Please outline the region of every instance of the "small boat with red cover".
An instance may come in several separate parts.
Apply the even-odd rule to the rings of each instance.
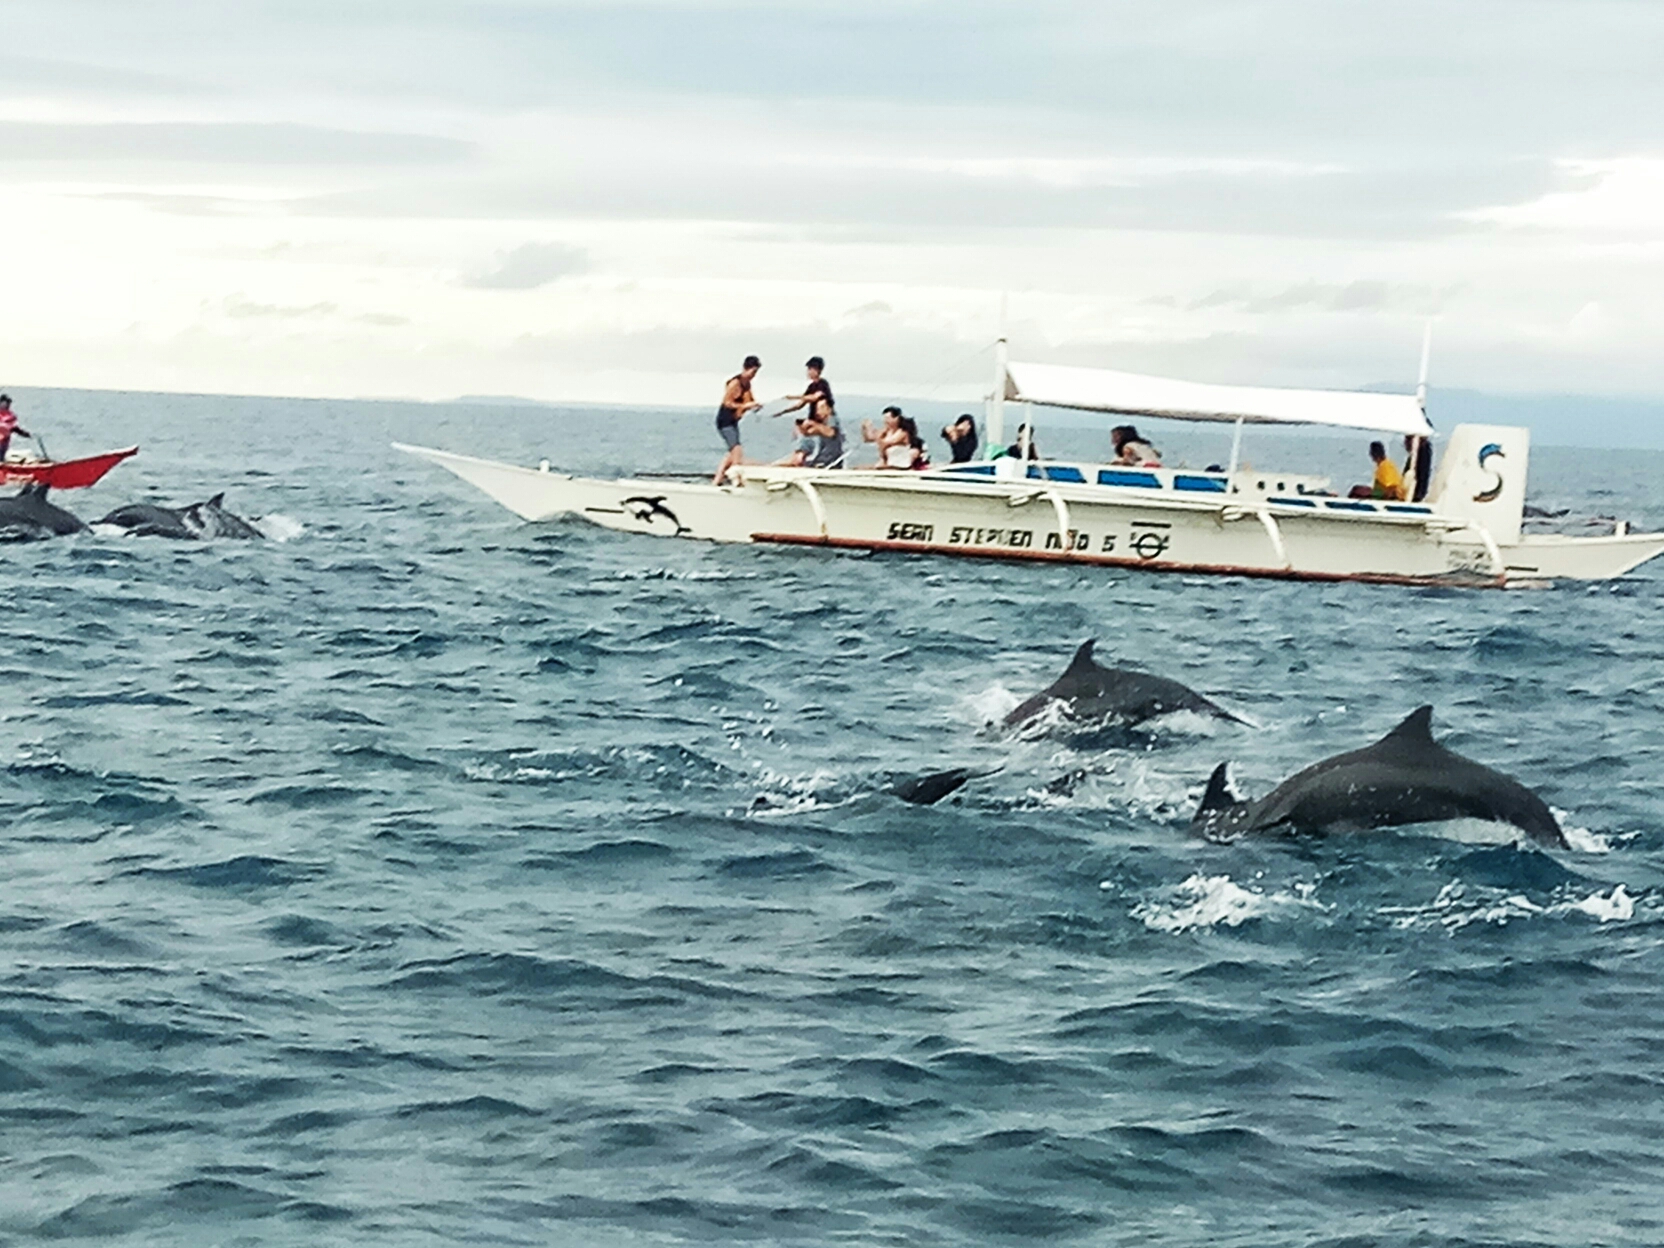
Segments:
[[[0,462],[0,485],[39,483],[58,490],[81,488],[93,485],[119,463],[137,453],[139,448],[135,446],[97,455],[69,460],[35,459],[7,459]]]

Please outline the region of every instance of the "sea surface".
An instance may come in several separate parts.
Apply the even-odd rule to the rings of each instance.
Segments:
[[[394,439],[588,471],[713,466],[722,451],[707,413],[15,391],[21,416],[60,456],[139,442],[142,455],[63,503],[89,519],[140,498],[185,504],[218,493],[281,540],[183,545],[97,533],[3,550],[0,721],[0,1243],[429,1245],[658,1244],[1657,1245],[1664,1237],[1664,575],[1515,592],[1307,584],[694,544],[519,520],[436,468],[388,449]],[[1255,795],[1311,760],[1368,743],[1425,701],[1446,743],[1533,786],[1573,829],[1573,850],[1543,853],[1478,825],[1317,840],[1204,843],[1186,827],[1209,770],[1225,758]],[[1085,637],[1118,659],[1185,681],[1253,721],[1249,727],[1175,721],[1144,738],[1000,733],[987,723],[1053,678]],[[1664,455],[1535,448],[1533,502],[1664,528]],[[892,777],[958,765],[987,769],[950,802],[919,809],[884,794]],[[1360,441],[1316,439],[1308,452],[1342,482],[1368,468]],[[1158,436],[1196,465],[1227,454],[1228,436]],[[1298,441],[1250,435],[1248,455],[1299,468]],[[1096,445],[1096,432],[1041,426],[1053,454]],[[785,431],[767,428],[754,451],[784,453]]]

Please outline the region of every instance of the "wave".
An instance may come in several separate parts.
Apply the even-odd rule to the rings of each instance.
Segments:
[[[1198,873],[1189,877],[1174,890],[1177,896],[1166,901],[1153,900],[1140,903],[1131,913],[1151,930],[1167,933],[1179,933],[1222,925],[1232,928],[1263,918],[1268,918],[1304,909],[1320,909],[1310,887],[1268,893],[1261,889],[1239,885],[1227,875],[1207,876]]]

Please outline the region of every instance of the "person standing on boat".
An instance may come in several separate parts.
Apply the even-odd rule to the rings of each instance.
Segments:
[[[1420,503],[1425,500],[1429,488],[1432,466],[1432,447],[1430,438],[1417,435],[1406,435],[1404,441],[1407,457],[1403,474],[1411,486],[1409,501]]]
[[[951,462],[955,464],[969,462],[974,459],[978,448],[978,438],[974,419],[970,413],[960,415],[955,422],[943,428],[942,435],[950,444],[951,454]]]
[[[761,366],[759,357],[753,355],[745,357],[741,371],[727,381],[717,415],[716,426],[728,449],[713,479],[714,484],[721,485],[730,469],[743,463],[744,457],[739,434],[739,421],[747,413],[762,407],[753,397],[752,384]]]
[[[1356,485],[1350,492],[1349,497],[1363,499],[1380,499],[1392,501],[1403,501],[1405,497],[1404,479],[1395,465],[1387,456],[1383,442],[1375,441],[1369,445],[1369,454],[1375,465],[1374,481],[1370,486]]]
[[[31,438],[32,434],[19,426],[17,418],[11,407],[12,400],[9,395],[0,394],[0,461],[6,457],[13,434],[23,438]]]

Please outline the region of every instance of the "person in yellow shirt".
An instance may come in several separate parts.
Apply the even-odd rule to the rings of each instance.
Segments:
[[[1403,501],[1406,497],[1403,475],[1387,456],[1383,443],[1377,441],[1370,444],[1369,453],[1375,465],[1374,479],[1371,486],[1355,485],[1348,495],[1353,498],[1366,498]]]

